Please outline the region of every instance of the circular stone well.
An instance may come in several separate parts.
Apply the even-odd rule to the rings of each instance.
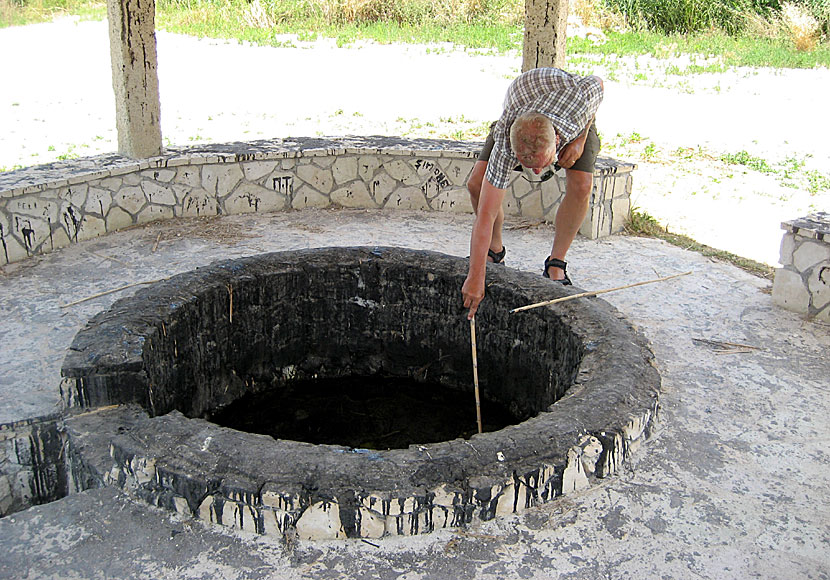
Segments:
[[[488,265],[488,295],[476,318],[478,373],[482,399],[508,409],[519,422],[497,431],[439,442],[414,441],[407,448],[380,450],[281,439],[225,428],[206,419],[251,393],[276,397],[306,380],[343,380],[366,377],[431,383],[452,392],[469,393],[469,408],[457,416],[458,434],[475,425],[470,330],[459,292],[467,271],[467,260],[432,252],[387,248],[326,248],[269,254],[221,262],[151,285],[94,317],[75,338],[63,366],[62,396],[70,411],[66,423],[69,461],[76,489],[113,484],[151,503],[220,524],[278,536],[294,529],[303,538],[375,537],[421,533],[524,510],[589,484],[591,478],[609,476],[650,431],[656,416],[660,380],[644,339],[606,301],[585,298],[510,315],[512,308],[575,292],[538,276],[499,266]]]

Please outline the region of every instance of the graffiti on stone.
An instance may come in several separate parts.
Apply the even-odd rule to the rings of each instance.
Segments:
[[[293,195],[293,176],[280,176],[272,178],[272,189],[277,192],[283,194],[289,195]]]
[[[450,181],[441,169],[433,162],[421,159],[415,161],[415,166],[419,174],[427,173],[429,176],[426,181],[422,184],[421,189],[424,194],[428,199],[436,196],[442,189],[451,186]]]

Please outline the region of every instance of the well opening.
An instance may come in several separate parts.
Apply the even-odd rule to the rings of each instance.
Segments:
[[[220,524],[280,535],[293,528],[303,537],[373,537],[424,532],[525,509],[616,471],[632,443],[648,432],[657,408],[658,378],[645,342],[602,300],[573,301],[512,316],[510,308],[572,292],[537,276],[489,265],[487,303],[476,317],[479,385],[484,403],[483,418],[489,432],[476,434],[470,332],[459,290],[466,274],[467,260],[436,253],[395,248],[327,248],[270,254],[222,262],[173,277],[119,301],[96,317],[77,335],[64,364],[62,391],[67,406],[98,410],[68,418],[69,457],[77,488],[115,484],[151,502]]]

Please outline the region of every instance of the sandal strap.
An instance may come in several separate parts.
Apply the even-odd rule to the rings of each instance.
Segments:
[[[572,285],[572,281],[570,279],[567,274],[567,262],[557,258],[552,258],[548,257],[550,258],[545,259],[543,273],[544,278],[550,278],[548,271],[548,267],[554,267],[562,269],[564,276],[562,280],[556,280],[564,285]]]
[[[502,250],[499,252],[495,252],[491,249],[488,249],[488,256],[494,261],[492,262],[497,264],[502,262],[505,256],[506,252],[506,248],[503,244]]]

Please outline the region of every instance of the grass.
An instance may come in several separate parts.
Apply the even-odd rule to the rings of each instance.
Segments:
[[[678,247],[699,253],[704,256],[714,258],[728,262],[756,276],[769,280],[774,280],[774,268],[768,265],[699,243],[686,235],[671,233],[657,222],[658,221],[647,213],[636,208],[632,208],[625,226],[625,232],[630,235],[657,238]]]

